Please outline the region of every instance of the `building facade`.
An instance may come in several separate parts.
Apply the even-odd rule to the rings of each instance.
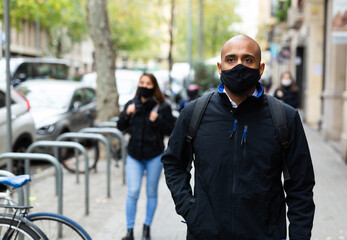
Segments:
[[[300,89],[301,110],[304,121],[314,128],[320,130],[325,138],[333,143],[340,152],[343,159],[347,162],[347,1],[341,0],[292,0],[290,1],[276,1],[277,6],[286,13],[286,17],[277,22],[273,22],[268,31],[269,48],[272,53],[272,77],[275,87],[278,83],[281,72],[285,71],[289,71],[293,74]],[[269,3],[273,4],[274,0]]]

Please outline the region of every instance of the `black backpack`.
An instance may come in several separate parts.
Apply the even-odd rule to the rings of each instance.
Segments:
[[[286,158],[286,152],[289,147],[289,133],[287,125],[286,117],[282,103],[277,99],[269,95],[265,95],[267,98],[274,126],[275,126],[277,138],[279,143],[281,147],[281,151],[283,164],[283,171],[284,181],[289,180],[290,176],[287,165]],[[189,143],[188,148],[190,159],[187,168],[187,170],[189,173],[192,167],[192,162],[194,158],[193,153],[193,143],[195,139],[199,125],[208,104],[214,92],[206,94],[199,98],[194,102],[193,111],[188,130],[188,133],[185,140]]]

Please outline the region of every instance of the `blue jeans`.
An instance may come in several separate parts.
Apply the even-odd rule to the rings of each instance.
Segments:
[[[156,208],[157,204],[158,184],[162,168],[162,164],[160,160],[162,155],[161,153],[160,155],[151,159],[140,161],[137,160],[128,155],[126,161],[126,177],[128,192],[127,191],[126,208],[127,228],[133,228],[134,226],[137,204],[138,197],[140,192],[144,170],[146,170],[147,182],[146,188],[147,196],[147,203],[146,216],[144,224],[148,226],[151,225]]]

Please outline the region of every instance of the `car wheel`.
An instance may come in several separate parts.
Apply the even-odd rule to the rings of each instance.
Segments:
[[[58,155],[57,159],[61,162],[62,162],[67,159],[73,156],[74,152],[73,149],[69,148],[61,147],[63,148],[57,148],[59,149],[58,151]],[[66,133],[70,132],[66,129],[63,131],[62,131],[60,135]],[[68,138],[66,139],[63,140],[65,141],[73,141],[72,139]]]

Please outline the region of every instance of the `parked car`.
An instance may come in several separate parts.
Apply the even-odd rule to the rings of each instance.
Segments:
[[[27,58],[21,57],[19,58],[10,58],[10,80],[12,85],[15,86],[19,84],[24,81],[32,79],[68,79],[69,64],[67,60],[62,59],[50,58]],[[0,82],[6,82],[6,62],[3,57],[0,61]]]
[[[12,152],[25,152],[28,146],[35,141],[35,126],[34,121],[30,112],[30,105],[27,99],[21,94],[11,88],[11,108],[12,130]],[[6,94],[6,86],[4,83],[0,83],[0,153],[7,152],[7,123]],[[0,167],[2,167],[6,164],[6,160],[0,160]]]
[[[118,102],[119,102],[120,111],[122,111],[124,107],[124,106],[129,100],[133,98],[136,92],[139,80],[143,72],[138,70],[118,69],[115,72],[116,81],[119,98]],[[91,72],[93,73],[89,73],[82,76],[81,82],[86,84],[92,87],[96,88],[97,84],[96,81],[97,77],[97,73],[95,72]]]
[[[36,136],[37,140],[54,140],[63,133],[68,132],[76,132],[83,128],[92,126],[95,117],[96,105],[95,90],[79,82],[67,80],[27,80],[16,87],[17,90],[24,95],[29,100],[36,128]]]

